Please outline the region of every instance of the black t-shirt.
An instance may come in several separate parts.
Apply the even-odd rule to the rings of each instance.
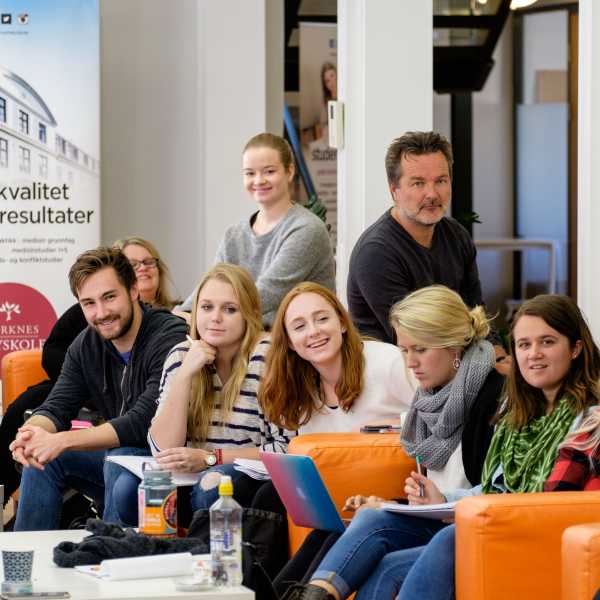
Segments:
[[[482,304],[481,288],[476,260],[476,249],[468,232],[455,220],[445,217],[435,225],[431,248],[422,247],[387,211],[375,223],[365,230],[357,242],[351,254],[347,290],[348,304],[353,321],[361,333],[390,343],[394,343],[394,333],[389,321],[389,312],[392,305],[413,291],[434,284],[444,285],[456,291],[469,307]]]

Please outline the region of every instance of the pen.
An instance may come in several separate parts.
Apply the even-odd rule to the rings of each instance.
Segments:
[[[416,457],[417,471],[419,475],[422,475],[421,464],[420,456],[416,454]],[[419,497],[425,497],[425,491],[424,484],[420,482],[419,483]]]

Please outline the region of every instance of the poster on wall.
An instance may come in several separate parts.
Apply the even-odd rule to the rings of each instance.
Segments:
[[[40,348],[56,320],[74,301],[68,285],[68,271],[79,253],[100,243],[99,34],[99,0],[1,0],[0,5],[0,359],[9,351]]]
[[[300,51],[300,135],[304,156],[319,198],[327,208],[327,223],[330,229],[334,249],[337,241],[337,150],[328,146],[327,101],[337,99],[337,28],[335,24],[307,23],[300,23],[300,38],[299,43]]]

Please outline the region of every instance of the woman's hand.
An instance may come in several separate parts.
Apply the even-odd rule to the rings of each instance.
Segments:
[[[203,340],[193,340],[185,358],[180,368],[180,371],[183,375],[192,376],[201,371],[202,368],[207,364],[211,364],[216,360],[217,349]]]
[[[411,476],[406,479],[404,490],[411,505],[417,504],[421,505],[446,503],[446,499],[434,483],[425,476],[412,470]],[[422,496],[419,494],[421,489],[424,491]]]
[[[185,447],[175,447],[160,452],[155,455],[156,462],[162,467],[166,469],[182,473],[196,473],[207,468],[205,457],[210,453],[202,449]]]
[[[342,508],[342,511],[357,511],[363,507],[372,508],[379,508],[382,503],[387,501],[382,498],[375,496],[370,496],[356,495],[348,498]]]

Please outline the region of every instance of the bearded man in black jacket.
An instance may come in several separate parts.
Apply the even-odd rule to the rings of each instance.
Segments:
[[[128,454],[147,454],[147,431],[155,411],[164,360],[169,350],[186,337],[187,325],[183,320],[162,309],[152,309],[140,304],[135,272],[125,255],[116,248],[101,247],[81,254],[69,272],[70,286],[82,309],[88,325],[69,347],[61,373],[49,397],[20,429],[10,448],[14,459],[24,466],[14,530],[44,530],[58,528],[64,489],[74,488],[92,497],[104,507],[103,518],[108,521],[117,520],[111,497],[112,478],[119,470],[104,461],[107,453]],[[70,424],[84,404],[98,411],[105,422],[98,426],[82,430],[70,430]]]

